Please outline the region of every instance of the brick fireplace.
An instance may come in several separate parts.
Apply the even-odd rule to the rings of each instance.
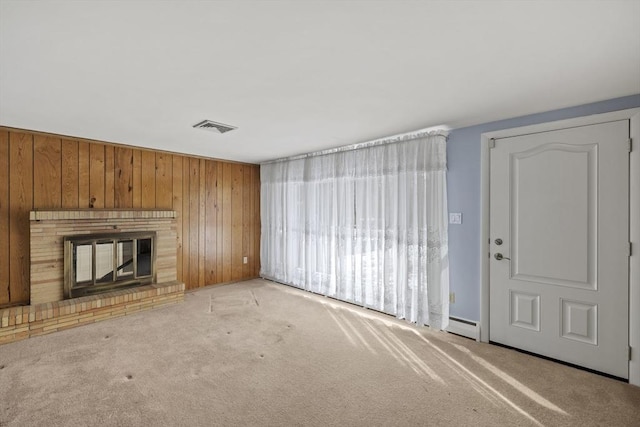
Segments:
[[[176,281],[176,260],[177,256],[176,239],[176,212],[164,210],[114,210],[82,209],[80,210],[30,211],[30,305],[8,308],[0,310],[0,344],[52,332],[181,301],[184,297],[184,284]],[[133,288],[131,283],[126,289],[108,289],[97,294],[65,299],[64,284],[65,273],[64,250],[65,237],[89,235],[138,235],[144,232],[153,232],[155,236],[155,274],[152,283],[143,283]]]
[[[87,209],[82,210],[48,211],[31,211],[30,216],[31,290],[31,304],[45,303],[64,299],[64,238],[70,236],[129,233],[151,231],[156,233],[157,254],[156,258],[157,274],[157,284],[176,281],[176,215],[174,211],[156,210],[101,210]]]

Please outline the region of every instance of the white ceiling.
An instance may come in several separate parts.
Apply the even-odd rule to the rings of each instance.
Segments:
[[[374,139],[442,124],[454,128],[633,94],[640,93],[640,1],[185,1],[0,1],[0,125],[246,162],[256,162]],[[219,134],[191,128],[205,118],[239,127],[230,133]]]

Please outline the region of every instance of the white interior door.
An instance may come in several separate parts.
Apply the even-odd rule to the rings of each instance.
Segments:
[[[490,255],[489,270],[490,292],[490,340],[624,378],[628,378],[628,330],[629,194],[629,120],[619,121],[499,139],[490,150]]]

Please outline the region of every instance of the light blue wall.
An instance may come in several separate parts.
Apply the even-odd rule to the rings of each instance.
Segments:
[[[640,94],[574,107],[494,122],[453,130],[449,135],[447,148],[448,162],[448,207],[450,212],[463,212],[463,221],[462,225],[449,225],[449,234],[450,290],[456,294],[456,300],[450,309],[451,316],[478,321],[480,317],[480,295],[481,291],[480,268],[480,213],[481,209],[480,198],[480,152],[481,134],[487,132],[620,110],[640,107]]]

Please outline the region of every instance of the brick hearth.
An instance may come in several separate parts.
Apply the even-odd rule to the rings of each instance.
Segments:
[[[185,284],[176,282],[148,285],[135,288],[108,292],[95,295],[60,301],[8,308],[0,310],[0,344],[16,341],[67,329],[122,316],[183,301]]]

